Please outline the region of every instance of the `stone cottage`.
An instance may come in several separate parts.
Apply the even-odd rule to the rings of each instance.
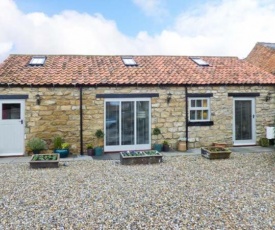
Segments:
[[[0,66],[0,156],[26,154],[26,142],[34,137],[43,138],[48,144],[50,152],[53,147],[52,142],[54,135],[60,135],[71,144],[71,152],[85,154],[85,145],[89,143],[97,144],[94,134],[97,129],[101,129],[105,132],[104,143],[104,152],[112,152],[116,151],[150,149],[157,138],[159,142],[167,139],[175,149],[178,138],[185,138],[189,148],[211,145],[214,142],[224,142],[230,145],[256,145],[258,140],[265,135],[265,127],[274,121],[275,109],[274,97],[267,101],[267,95],[274,93],[275,76],[251,64],[245,60],[241,60],[236,57],[200,57],[178,56],[100,56],[78,55],[10,55]],[[162,133],[158,138],[151,135],[153,127],[159,127]]]

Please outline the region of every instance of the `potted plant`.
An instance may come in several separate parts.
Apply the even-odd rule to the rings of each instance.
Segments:
[[[54,153],[55,151],[55,150],[60,149],[62,149],[62,143],[64,143],[64,141],[61,136],[55,136],[53,140],[54,148]]]
[[[178,151],[185,152],[186,150],[186,138],[179,138],[178,141]]]
[[[27,144],[27,147],[35,154],[39,154],[40,152],[41,151],[46,149],[46,142],[43,140],[39,138],[33,138],[29,140]]]
[[[165,140],[164,142],[163,140],[163,151],[165,152],[169,152],[170,148],[169,147],[169,142]]]
[[[153,148],[159,152],[163,151],[162,150],[162,144],[158,144],[158,135],[162,134],[161,133],[160,129],[157,127],[156,126],[153,130],[153,135],[157,136],[156,141]]]
[[[69,150],[70,144],[66,142],[62,143],[61,147],[62,149],[66,149]]]
[[[63,158],[68,157],[69,153],[69,147],[70,147],[69,143],[65,143],[62,137],[60,136],[55,136],[53,141],[54,145],[54,153],[59,154],[60,154],[60,158]]]
[[[34,155],[33,155],[29,163],[30,163],[30,168],[58,168],[59,164],[60,156],[57,154],[36,154]]]
[[[101,143],[100,142],[104,137],[104,132],[100,129],[98,129],[95,133],[95,135],[98,141],[98,143],[97,147],[94,148],[95,155],[97,156],[101,156],[103,153],[103,147]]]
[[[269,139],[267,138],[261,138],[260,141],[260,145],[263,147],[268,147],[269,145]]]
[[[230,157],[231,151],[229,149],[220,147],[211,146],[209,147],[202,147],[201,150],[201,155],[206,158],[211,159],[226,159]]]
[[[89,156],[93,156],[94,154],[93,144],[90,143],[86,145],[87,151],[87,155]]]

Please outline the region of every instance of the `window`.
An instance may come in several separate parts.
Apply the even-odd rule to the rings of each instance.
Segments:
[[[210,99],[208,98],[189,98],[189,121],[193,122],[202,121],[210,121]]]
[[[46,58],[45,56],[34,56],[36,57],[32,57],[31,62],[30,60],[29,65],[34,66],[40,66],[44,65]]]
[[[128,66],[137,66],[137,64],[133,58],[131,57],[122,57],[122,59],[125,65]]]
[[[193,57],[189,59],[193,60],[197,65],[202,66],[209,66],[209,63],[208,63],[202,59],[198,57]]]
[[[2,106],[2,120],[21,119],[20,118],[20,112],[21,104],[19,103],[3,103]]]

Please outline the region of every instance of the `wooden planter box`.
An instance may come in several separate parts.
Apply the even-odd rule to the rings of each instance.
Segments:
[[[147,155],[146,152],[143,152],[143,155],[138,155],[138,151],[136,156],[125,156],[125,152],[121,152],[120,155],[120,163],[123,165],[143,164],[152,164],[161,163],[162,161],[162,155],[156,151],[155,150],[155,154],[153,154]]]
[[[33,155],[29,163],[30,163],[30,168],[58,168],[59,166],[59,162],[60,158],[59,154],[35,154],[37,155]],[[57,158],[56,160],[35,160],[36,157],[40,157],[51,156],[53,155],[58,157]]]
[[[220,147],[205,147],[201,148],[201,155],[206,158],[211,159],[226,159],[230,157],[231,151],[227,149]]]
[[[222,143],[214,142],[213,145],[215,147],[219,147],[226,148],[227,144],[226,143]]]

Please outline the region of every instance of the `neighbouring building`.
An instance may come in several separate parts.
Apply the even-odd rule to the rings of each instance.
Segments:
[[[76,153],[84,153],[85,145],[92,142],[97,144],[94,134],[96,130],[101,129],[105,132],[104,143],[104,151],[109,152],[127,150],[150,149],[156,138],[150,134],[155,126],[160,128],[162,135],[158,137],[158,141],[168,140],[174,148],[179,138],[187,138],[188,148],[207,146],[215,142],[224,142],[230,145],[256,145],[259,138],[265,137],[265,126],[274,122],[275,108],[274,98],[267,99],[267,95],[274,94],[275,76],[248,62],[234,57],[199,57],[177,56],[100,56],[78,55],[10,55],[0,66],[0,156],[26,154],[26,142],[33,137],[43,138],[48,144],[50,152],[53,147],[52,140],[55,135],[60,135],[71,144],[71,152]]]
[[[275,75],[275,43],[270,43],[258,42],[252,50],[246,59],[249,62],[265,70],[274,75]]]

